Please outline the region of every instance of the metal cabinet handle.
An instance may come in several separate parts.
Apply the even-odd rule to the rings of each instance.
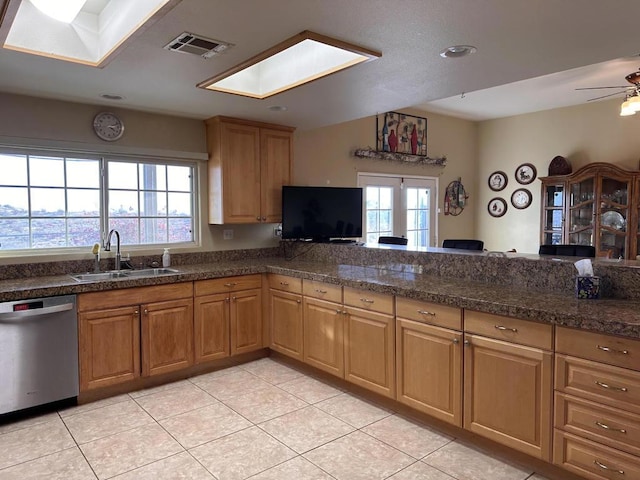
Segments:
[[[516,333],[518,332],[517,328],[513,328],[507,327],[500,325],[495,325],[494,327],[499,330],[504,331],[510,331]]]
[[[327,293],[327,290],[315,289],[315,291],[316,293],[325,294]]]
[[[226,299],[225,297],[225,302],[228,303],[230,302],[230,300],[228,296]]]
[[[620,387],[612,386],[602,382],[596,380],[595,383],[596,384],[601,387],[607,389],[623,392],[627,392],[629,390],[625,387]]]
[[[336,309],[336,313],[338,314],[342,314],[343,312],[342,311],[338,309],[337,311]]]
[[[237,297],[234,296],[233,298],[232,296],[232,300],[235,301],[237,300]]]
[[[605,346],[597,345],[597,349],[610,353],[615,353],[624,355],[628,355],[629,354],[628,350],[621,350],[613,349],[609,347]]]
[[[622,470],[610,467],[602,463],[597,460],[594,460],[594,464],[598,466],[600,468],[604,470],[611,471],[618,474],[623,475],[626,473]]]
[[[237,285],[237,283],[235,282],[231,282],[229,283],[225,283],[224,286],[228,287],[232,287]]]
[[[261,218],[262,221],[266,221],[266,217],[264,216],[262,217]]]
[[[283,286],[289,286],[289,283],[287,282],[280,282],[280,285]]]
[[[259,216],[257,216],[256,219],[257,221],[261,221],[261,217]]]
[[[596,425],[601,428],[607,430],[609,430],[617,432],[624,434],[625,434],[628,432],[624,429],[619,429],[611,427],[605,424],[598,421],[595,421],[595,425]]]
[[[143,313],[146,314],[148,314],[148,309],[144,309]]]
[[[452,343],[456,345],[459,344],[459,339],[455,338],[454,338],[452,342]]]
[[[464,340],[463,343],[466,346],[470,346],[471,344],[472,343],[468,340]]]
[[[297,301],[296,299],[296,303],[300,304],[301,302],[302,301],[298,299]]]
[[[134,315],[139,315],[139,310],[135,310],[134,313]]]
[[[435,318],[436,314],[437,313],[427,311],[425,310],[417,310],[418,313],[422,315],[434,316]]]
[[[374,302],[374,300],[372,300],[364,298],[360,298],[360,301],[366,303],[373,304]]]

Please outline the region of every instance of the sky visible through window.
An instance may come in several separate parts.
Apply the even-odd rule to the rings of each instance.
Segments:
[[[90,246],[99,241],[105,228],[115,228],[120,232],[123,245],[193,242],[193,167],[189,165],[171,165],[156,163],[105,161],[99,159],[0,153],[0,250]],[[101,176],[102,163],[106,164],[108,173],[106,177]],[[108,210],[108,220],[100,213]],[[103,191],[107,207],[103,207]]]

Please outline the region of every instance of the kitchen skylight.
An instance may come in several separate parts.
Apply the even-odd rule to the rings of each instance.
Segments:
[[[60,16],[61,12],[44,9],[45,13],[35,5],[43,2],[34,0],[9,0],[0,30],[0,42],[4,39],[3,48],[98,67],[104,66],[132,34],[172,9],[180,0],[87,0],[83,2],[74,2],[81,7],[74,18]]]
[[[236,94],[259,99],[263,99],[361,63],[377,59],[381,53],[308,31],[305,31],[220,74],[200,83],[198,87],[221,92]]]

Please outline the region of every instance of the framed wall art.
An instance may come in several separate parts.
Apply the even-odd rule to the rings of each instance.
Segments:
[[[488,179],[488,184],[491,190],[495,191],[499,191],[503,190],[506,186],[508,182],[508,178],[506,173],[502,171],[496,171],[491,173]]]
[[[536,179],[537,175],[537,171],[534,165],[528,163],[524,163],[517,167],[515,173],[516,181],[521,184],[526,185],[530,184]]]
[[[388,112],[376,115],[376,134],[377,138],[376,149],[378,151],[416,155],[423,156],[427,156],[427,119],[423,117],[419,117],[396,112]]]

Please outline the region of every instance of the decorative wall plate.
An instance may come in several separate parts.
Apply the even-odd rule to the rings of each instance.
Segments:
[[[491,216],[496,217],[501,217],[506,213],[507,209],[507,204],[505,200],[499,197],[495,197],[489,201],[488,206],[488,211]]]
[[[534,165],[528,163],[524,163],[517,167],[515,173],[516,181],[521,184],[526,185],[530,184],[536,179],[537,175],[537,171]]]
[[[532,195],[530,191],[524,188],[519,188],[512,193],[511,198],[511,204],[517,209],[525,209],[531,204],[532,200]]]
[[[503,190],[506,186],[508,182],[508,178],[506,173],[502,171],[496,171],[491,173],[488,179],[488,184],[490,189],[494,191],[499,191]]]

